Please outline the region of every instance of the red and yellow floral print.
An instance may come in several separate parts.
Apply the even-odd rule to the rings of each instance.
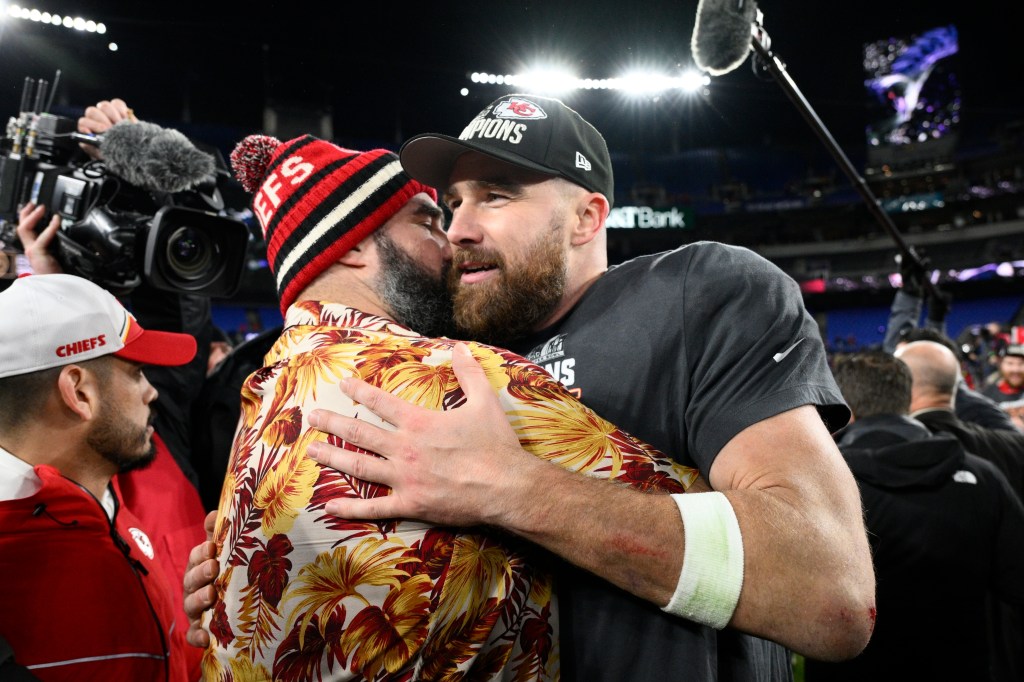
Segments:
[[[265,358],[265,366],[248,377],[242,389],[242,414],[222,495],[215,534],[222,571],[215,585],[221,599],[206,621],[213,641],[203,660],[206,680],[550,680],[559,678],[557,603],[544,554],[498,532],[443,528],[413,521],[360,522],[338,519],[323,512],[326,501],[339,496],[374,497],[389,494],[389,489],[322,467],[305,455],[310,443],[325,436],[308,425],[308,413],[318,407],[383,423],[339,392],[338,381],[356,375],[405,399],[432,409],[453,409],[466,400],[450,366],[452,342],[419,337],[401,325],[339,305],[304,301],[289,308],[284,333]],[[508,351],[472,344],[525,450],[566,468],[654,492],[683,492],[698,475],[622,432],[582,405],[541,369]],[[332,444],[373,456],[333,437]]]

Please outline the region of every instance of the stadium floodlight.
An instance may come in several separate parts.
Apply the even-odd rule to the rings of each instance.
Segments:
[[[708,76],[692,69],[677,75],[672,75],[650,71],[633,71],[619,77],[599,79],[591,78],[580,78],[564,70],[552,69],[537,69],[518,74],[501,75],[482,72],[472,72],[469,77],[471,82],[484,85],[508,85],[520,91],[527,91],[542,94],[564,94],[574,90],[612,90],[638,96],[649,96],[671,91],[698,92],[711,83]]]
[[[697,92],[710,84],[711,80],[710,76],[695,69],[689,69],[681,74],[679,78],[681,87],[684,91],[691,92]]]
[[[641,96],[652,95],[680,87],[678,79],[650,71],[632,71],[623,75],[620,79],[620,90],[627,94]]]
[[[518,75],[500,77],[505,84],[513,86],[518,89],[541,94],[559,95],[578,88],[579,78],[566,70],[554,68],[537,68]]]
[[[31,8],[23,7],[16,4],[5,5],[0,3],[1,12],[6,17],[75,30],[81,32],[104,34],[108,30],[104,23],[82,17],[62,16],[58,14]]]

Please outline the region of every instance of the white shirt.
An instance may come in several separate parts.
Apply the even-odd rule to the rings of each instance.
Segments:
[[[42,483],[31,465],[0,447],[0,501],[14,500],[33,496],[40,488]]]
[[[0,501],[6,501],[26,498],[35,494],[42,487],[42,482],[34,470],[33,466],[0,447]],[[115,508],[115,500],[108,487],[104,491],[103,497],[100,502],[109,519],[113,519]]]

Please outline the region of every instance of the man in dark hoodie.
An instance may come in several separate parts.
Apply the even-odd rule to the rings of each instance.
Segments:
[[[886,352],[854,354],[836,364],[835,378],[853,413],[853,422],[838,435],[838,443],[860,486],[876,568],[878,620],[868,648],[854,660],[835,664],[807,660],[806,680],[993,679],[985,598],[990,592],[1011,603],[1024,604],[1024,508],[1004,476],[992,464],[966,452],[960,442],[948,434],[932,434],[923,425],[908,416],[911,397],[912,375],[904,363]]]
[[[1020,499],[1024,502],[1024,434],[1014,429],[990,428],[968,421],[962,421],[955,412],[955,396],[960,395],[960,364],[951,349],[941,343],[921,340],[899,346],[893,355],[907,364],[913,378],[910,410],[912,416],[926,426],[932,433],[950,433],[970,452],[991,462],[1005,475]],[[993,662],[997,672],[996,679],[1024,680],[1024,609],[993,601],[993,625],[992,640],[996,646]]]

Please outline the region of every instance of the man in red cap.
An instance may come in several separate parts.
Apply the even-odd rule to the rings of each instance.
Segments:
[[[0,635],[10,644],[16,661],[42,680],[124,679],[187,680],[184,633],[173,627],[177,609],[148,534],[122,502],[111,481],[115,474],[147,466],[154,456],[151,404],[158,395],[143,373],[144,365],[178,366],[191,361],[197,348],[193,336],[144,329],[111,294],[83,278],[61,274],[23,276],[0,295],[0,480]]]

